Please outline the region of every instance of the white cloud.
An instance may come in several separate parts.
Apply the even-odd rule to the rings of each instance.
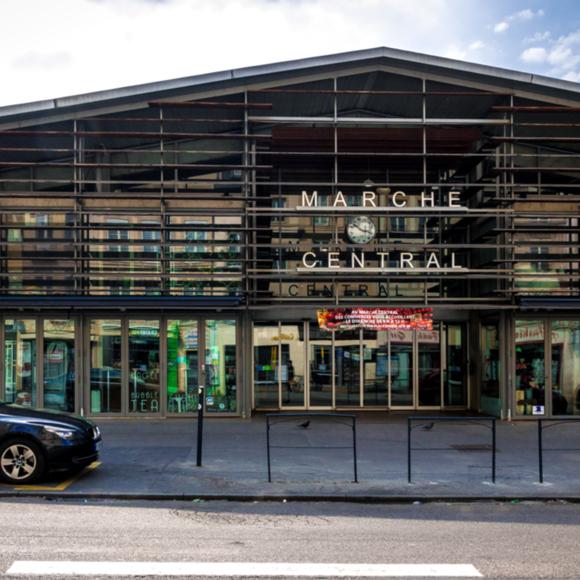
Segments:
[[[543,46],[530,47],[521,53],[520,59],[528,64],[538,64],[549,65],[552,67],[546,72],[552,76],[559,77],[577,82],[579,73],[577,72],[580,66],[580,28],[568,34],[560,37],[556,39],[552,39],[550,33],[535,34],[537,38],[542,37],[546,38],[547,45]]]
[[[564,75],[563,79],[566,80],[574,82],[580,83],[580,71],[570,71]]]
[[[465,59],[467,52],[454,45],[447,47],[444,56],[451,59],[460,60]]]
[[[527,63],[545,63],[548,57],[548,53],[545,48],[541,47],[532,47],[523,51],[520,58]]]
[[[570,62],[572,61],[574,56],[571,48],[565,45],[558,43],[550,51],[548,55],[548,60],[552,65],[565,68],[568,68]]]
[[[551,39],[551,31],[545,31],[543,32],[537,32],[532,36],[524,39],[524,44],[532,44],[537,43],[544,42]]]
[[[527,21],[544,16],[544,11],[541,9],[534,11],[529,9],[525,9],[510,15],[506,17],[499,22],[494,25],[493,29],[495,33],[501,33],[506,31],[510,27],[510,23],[517,21]]]
[[[473,42],[467,48],[472,51],[483,49],[485,45],[481,40],[478,40]]]
[[[525,9],[518,12],[510,17],[511,19],[516,20],[530,20],[536,17],[540,17],[544,16],[544,12],[541,8],[535,12],[529,9]]]
[[[463,37],[474,27],[476,19],[472,9],[460,0],[276,0],[70,0],[0,0],[0,22],[4,23],[0,37],[0,69],[2,73],[0,105],[36,100],[261,64],[382,46],[387,46],[431,54],[443,54],[451,38],[460,46],[467,42]],[[61,55],[60,60],[47,57],[49,66],[41,66],[43,54]],[[26,22],[26,34],[15,24]]]

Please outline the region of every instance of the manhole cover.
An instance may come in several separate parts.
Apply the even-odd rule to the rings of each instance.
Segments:
[[[457,451],[464,452],[488,452],[492,451],[492,446],[489,444],[463,444],[465,445],[458,444],[449,446]],[[496,448],[496,452],[498,451]]]

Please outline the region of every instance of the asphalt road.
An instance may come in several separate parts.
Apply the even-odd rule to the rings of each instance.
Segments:
[[[5,574],[15,561],[41,560],[52,561],[245,562],[420,564],[472,564],[485,578],[579,578],[580,571],[580,505],[560,502],[536,503],[531,502],[511,503],[484,502],[467,504],[424,503],[409,505],[362,505],[342,503],[300,503],[166,502],[60,501],[7,499],[0,503],[0,571],[2,578],[24,578]]]

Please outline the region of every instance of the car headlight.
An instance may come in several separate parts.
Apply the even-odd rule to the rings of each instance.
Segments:
[[[76,432],[74,430],[63,428],[52,426],[44,426],[44,430],[66,440],[70,440],[76,436]]]

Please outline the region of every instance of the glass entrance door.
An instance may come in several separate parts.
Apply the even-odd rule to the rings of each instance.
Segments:
[[[441,407],[441,401],[442,384],[441,361],[440,333],[438,329],[438,325],[434,325],[434,330],[430,331],[416,331],[416,354],[418,361],[417,392],[416,405],[418,408],[427,407]]]
[[[167,372],[166,376],[167,414],[178,414],[193,413],[197,411],[200,368],[199,322],[195,320],[188,320],[176,319],[167,321],[166,349],[167,355]]]
[[[389,351],[390,351],[388,368],[390,387],[390,406],[395,408],[398,407],[411,407],[415,406],[414,387],[414,340],[413,331],[405,330],[400,331],[389,331]]]

